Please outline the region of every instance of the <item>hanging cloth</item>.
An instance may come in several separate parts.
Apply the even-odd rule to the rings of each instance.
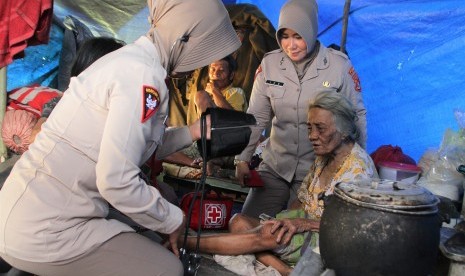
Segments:
[[[2,9],[0,9],[0,68],[4,67],[9,64],[15,59],[24,57],[24,49],[28,46],[30,46],[48,43],[49,39],[53,12],[53,0],[18,0],[14,1],[4,1]]]

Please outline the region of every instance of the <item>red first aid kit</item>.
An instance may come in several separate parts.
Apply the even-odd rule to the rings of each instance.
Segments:
[[[191,192],[184,195],[181,200],[181,208],[187,215],[191,204],[195,197],[195,202],[192,211],[189,227],[197,231],[199,227],[199,216],[201,215],[200,225],[202,230],[215,229],[228,229],[228,223],[232,215],[233,199],[229,197],[223,196],[218,192],[213,190],[206,190],[201,207],[200,204],[201,193],[199,192],[196,197],[195,196],[195,192]]]

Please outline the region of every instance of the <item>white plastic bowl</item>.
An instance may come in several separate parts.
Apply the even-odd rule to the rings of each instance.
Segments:
[[[417,181],[421,172],[421,168],[417,166],[409,164],[394,162],[383,161],[378,163],[379,171],[379,175],[381,179],[386,179],[396,181],[400,181],[413,184]]]

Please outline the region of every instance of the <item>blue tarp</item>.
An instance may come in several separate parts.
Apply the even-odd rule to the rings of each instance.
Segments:
[[[347,38],[347,50],[361,80],[364,100],[368,111],[368,141],[367,148],[370,153],[382,144],[398,145],[417,161],[426,149],[439,147],[446,128],[459,129],[453,111],[458,108],[465,111],[465,0],[416,1],[412,0],[385,0],[359,1],[353,0],[351,6]],[[344,1],[334,0],[325,1],[319,0],[319,39],[325,44],[340,43],[341,39]],[[285,1],[273,1],[274,5],[269,5],[270,1],[237,1],[257,4],[277,27],[279,8]]]
[[[455,109],[465,110],[465,2],[461,0],[370,0],[352,1],[347,37],[347,50],[361,80],[364,100],[368,111],[368,152],[374,151],[378,146],[386,144],[398,145],[417,162],[427,148],[438,148],[444,133],[448,128],[459,129],[453,113]],[[33,82],[40,81],[46,86],[53,78],[54,71],[57,67],[62,35],[55,26],[49,45],[28,47],[25,59],[16,61],[8,67],[8,90]],[[319,40],[327,45],[334,43],[339,44],[341,40],[342,20],[344,0],[319,0]],[[258,0],[252,1],[238,0],[237,3],[251,3],[257,5],[269,18],[276,28],[282,0]],[[124,39],[128,41],[134,37],[126,37],[128,30],[133,35],[145,33],[147,26],[140,26],[140,21],[146,24],[147,13],[142,9],[130,22],[121,28]],[[55,9],[62,13],[67,11]],[[235,1],[224,1],[230,3]]]

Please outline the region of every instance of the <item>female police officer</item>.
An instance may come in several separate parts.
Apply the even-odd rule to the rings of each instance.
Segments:
[[[263,160],[258,170],[264,183],[264,188],[253,188],[249,193],[243,208],[243,213],[256,218],[263,212],[273,216],[284,208],[288,202],[293,202],[296,196],[296,192],[314,159],[312,145],[308,139],[307,120],[307,109],[309,100],[314,98],[317,92],[342,93],[356,108],[359,119],[357,123],[362,135],[358,141],[361,146],[365,147],[366,133],[365,111],[358,77],[348,57],[341,52],[324,47],[316,38],[318,30],[317,17],[317,3],[313,0],[288,0],[281,9],[276,36],[280,49],[270,52],[265,55],[257,72],[247,112],[253,114],[259,123],[258,127],[253,130],[249,145],[236,159],[236,174],[240,181],[244,183],[244,176],[249,176],[248,162],[253,154],[262,130],[271,124],[271,132],[269,140],[262,154]]]

